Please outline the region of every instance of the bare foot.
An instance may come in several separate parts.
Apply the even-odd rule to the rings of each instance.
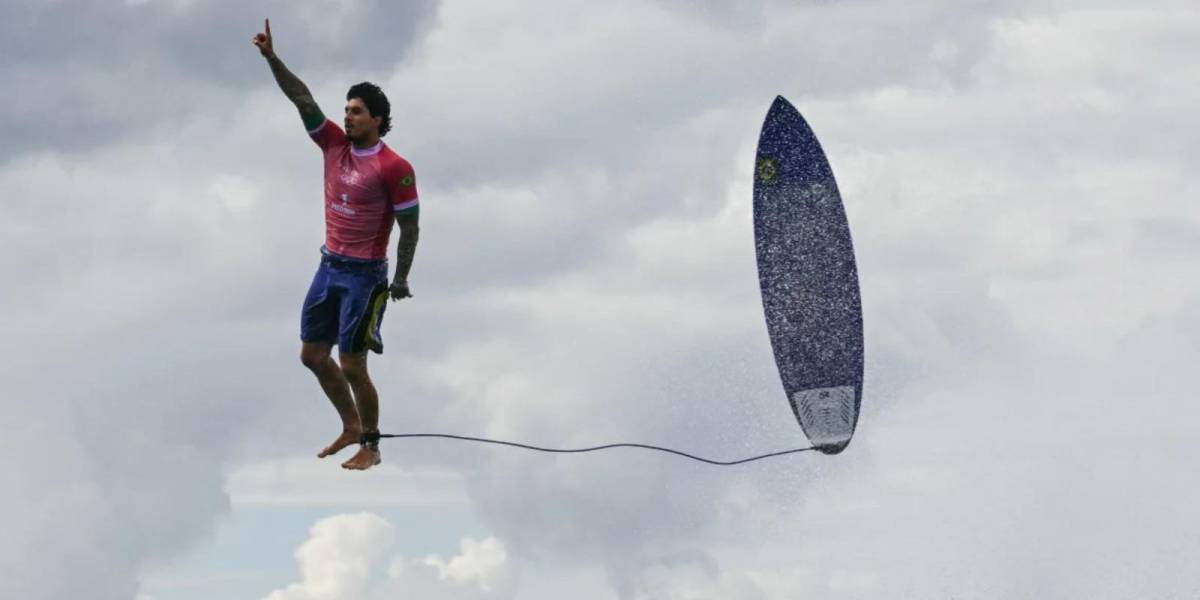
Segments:
[[[346,447],[359,442],[361,438],[361,432],[348,429],[344,429],[337,439],[318,454],[318,458],[323,458],[335,454]]]
[[[343,468],[354,470],[365,470],[381,463],[381,456],[378,449],[364,445],[354,456],[342,464]]]

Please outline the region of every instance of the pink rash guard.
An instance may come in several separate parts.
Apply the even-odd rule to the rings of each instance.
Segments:
[[[376,260],[385,258],[395,213],[417,207],[418,196],[413,169],[409,162],[395,153],[381,141],[370,149],[357,149],[346,138],[343,130],[327,118],[323,123],[308,133],[324,153],[324,183],[326,235],[325,247],[334,254],[361,259]]]

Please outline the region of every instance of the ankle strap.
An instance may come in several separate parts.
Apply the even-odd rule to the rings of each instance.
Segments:
[[[365,447],[372,449],[377,449],[381,435],[379,431],[371,431],[369,432],[363,432],[360,439],[360,443]]]

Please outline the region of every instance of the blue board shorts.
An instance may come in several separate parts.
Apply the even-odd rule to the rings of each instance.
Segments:
[[[387,260],[368,260],[339,256],[322,248],[322,257],[304,302],[301,317],[301,341],[308,342],[336,343],[342,353],[356,353],[369,350],[382,354],[383,347],[380,329],[389,294]]]

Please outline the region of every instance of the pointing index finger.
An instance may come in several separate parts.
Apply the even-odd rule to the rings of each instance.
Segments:
[[[269,23],[269,19],[265,19],[265,32],[268,37],[270,37],[271,36],[271,32]]]

